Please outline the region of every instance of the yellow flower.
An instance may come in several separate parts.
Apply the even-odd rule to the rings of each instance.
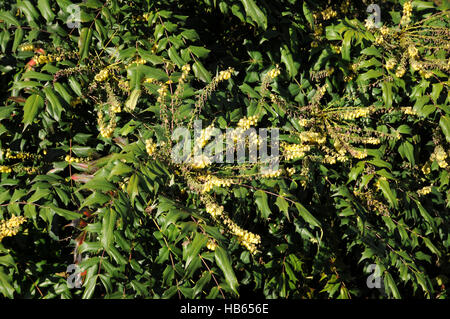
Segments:
[[[387,61],[385,66],[387,70],[390,70],[394,68],[397,63],[396,59],[394,58],[392,58]]]
[[[270,78],[274,79],[275,78],[280,74],[280,70],[278,65],[276,65],[276,67],[270,71],[269,72],[268,74]]]
[[[422,195],[426,195],[430,193],[432,189],[431,190],[431,186],[428,186],[424,187],[416,192],[418,193],[418,194],[422,196]]]
[[[296,169],[292,167],[293,168],[287,168],[286,171],[288,172],[289,176],[292,176],[294,173],[295,175]]]
[[[241,118],[238,123],[237,126],[245,130],[249,129],[252,126],[256,125],[258,120],[258,117],[256,116],[249,116],[251,117],[246,118],[248,117]]]
[[[220,206],[215,203],[209,203],[207,204],[206,205],[206,212],[213,216],[215,218],[216,218],[222,215],[224,210],[223,206]]]
[[[218,246],[216,242],[212,239],[209,239],[206,245],[206,246],[209,250],[214,251],[217,247]]]
[[[9,237],[14,236],[18,233],[21,223],[22,225],[25,221],[26,223],[26,218],[22,216],[13,216],[8,220],[1,220],[0,223],[0,241],[5,237]]]
[[[389,32],[389,28],[385,26],[384,26],[380,28],[380,31],[383,36],[387,35]]]
[[[105,81],[109,76],[109,71],[108,69],[104,69],[99,72],[99,73],[95,75],[94,80],[100,82]]]
[[[397,68],[395,75],[400,78],[404,76],[403,75],[405,74],[406,71],[405,68],[401,66],[402,67]]]
[[[411,59],[418,57],[418,49],[414,46],[410,46],[408,49],[408,53]]]
[[[12,171],[12,169],[10,167],[6,166],[0,166],[0,173],[11,173]]]
[[[279,177],[281,175],[282,171],[281,169],[276,170],[272,169],[262,169],[261,172],[261,177],[264,178],[272,178]]]
[[[152,156],[154,154],[157,147],[157,146],[151,139],[147,139],[146,142],[146,151],[148,154],[148,155]]]

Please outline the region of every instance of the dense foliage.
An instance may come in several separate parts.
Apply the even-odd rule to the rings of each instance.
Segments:
[[[450,96],[448,92],[450,61],[449,7],[446,1],[383,1],[376,17],[366,1],[169,0],[157,1],[87,0],[75,5],[68,0],[20,0],[0,3],[0,66],[2,74],[0,104],[0,295],[9,298],[217,298],[256,296],[267,298],[447,298],[449,267]],[[217,162],[221,137],[232,145],[244,139],[246,148],[279,147],[279,167],[272,167],[260,156],[253,162],[247,153],[244,161]],[[183,161],[176,161],[173,151],[180,143],[177,127],[197,135]],[[373,264],[383,284],[379,290],[367,286]],[[251,128],[279,129],[279,144],[270,133],[266,139]],[[76,287],[71,289],[69,265],[77,264]],[[239,128],[227,134],[227,128]]]

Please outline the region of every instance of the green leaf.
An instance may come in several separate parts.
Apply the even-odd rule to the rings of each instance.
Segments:
[[[285,64],[289,74],[291,77],[295,77],[297,75],[297,71],[298,71],[294,63],[294,59],[292,55],[292,54],[287,46],[288,45],[284,45],[280,48],[281,54],[281,62]]]
[[[117,216],[117,212],[114,210],[110,208],[109,210],[104,210],[103,214],[101,238],[101,242],[104,248],[106,249],[110,249],[112,242],[113,244],[114,237],[114,233],[113,233],[115,228]]]
[[[215,250],[215,259],[217,264],[224,274],[225,276],[226,281],[232,290],[238,295],[240,294],[237,292],[238,282],[232,267],[230,258],[226,251],[221,247],[219,245]]]
[[[190,45],[189,48],[192,52],[195,55],[200,58],[204,58],[207,57],[210,51],[210,50],[207,49],[203,47]]]
[[[306,222],[312,226],[321,228],[321,223],[306,209],[303,205],[299,203],[295,203],[295,205],[300,215]]]
[[[196,77],[203,81],[207,83],[211,82],[211,76],[210,74],[199,61],[196,61],[193,65],[193,70]]]
[[[24,110],[24,114],[23,118],[22,123],[24,123],[24,130],[28,125],[32,123],[38,113],[39,112],[40,112],[44,105],[44,101],[42,97],[40,95],[34,94],[27,98],[27,99],[25,103]]]
[[[343,60],[348,61],[350,61],[350,55],[351,43],[353,38],[354,32],[353,30],[349,30],[345,32],[341,51]]]
[[[253,0],[241,0],[242,4],[243,3],[246,14],[252,18],[258,25],[261,28],[265,30],[267,29],[267,18],[265,14],[262,11],[255,3]]]
[[[378,180],[380,188],[381,189],[384,196],[389,202],[391,205],[392,206],[396,208],[398,207],[398,203],[397,199],[391,189],[387,180],[383,179],[380,179]]]
[[[56,121],[60,121],[63,108],[57,96],[54,91],[50,88],[47,87],[43,89],[46,96],[50,103],[47,104],[47,110],[51,117],[53,117]]]
[[[98,275],[96,275],[98,274],[94,275],[88,279],[85,285],[85,289],[82,296],[82,299],[91,299],[94,293],[97,281]]]
[[[83,60],[89,56],[89,49],[91,42],[93,31],[93,29],[89,28],[85,27],[87,28],[82,28],[80,35],[78,44],[79,50],[80,60]]]
[[[137,102],[141,94],[141,90],[137,89],[134,89],[130,95],[130,96],[126,102],[125,104],[125,108],[128,110],[133,111],[135,108],[137,104]]]
[[[127,188],[127,192],[129,195],[131,199],[131,202],[134,202],[134,198],[138,195],[138,189],[139,177],[137,174],[133,174],[130,178]]]
[[[50,194],[52,192],[48,189],[42,189],[38,188],[34,193],[27,201],[29,203],[33,203],[46,196]]]
[[[42,15],[45,19],[47,22],[51,22],[54,20],[55,16],[55,15],[51,9],[49,2],[49,0],[38,0],[38,4],[37,6]]]
[[[260,190],[259,190],[254,193],[255,201],[257,205],[262,217],[266,219],[268,218],[271,213],[270,207],[269,207],[268,203],[268,199],[267,195],[264,191]]]
[[[303,13],[306,19],[309,23],[311,28],[315,27],[314,26],[314,18],[312,13],[308,6],[308,5],[306,1],[303,1]]]
[[[390,82],[384,81],[382,84],[382,94],[383,100],[385,105],[383,106],[386,108],[390,108],[392,105],[392,100],[393,96],[392,91],[392,83]]]
[[[1,293],[6,297],[11,299],[14,298],[14,294],[15,290],[11,284],[8,277],[4,272],[3,269],[5,268],[1,267],[0,268],[0,293]]]
[[[187,269],[193,260],[194,258],[198,258],[198,255],[200,251],[206,244],[209,238],[200,233],[195,233],[194,239],[189,243],[185,250],[184,259],[186,260],[185,269]]]
[[[422,205],[418,200],[415,200],[415,202],[417,206],[419,209],[419,211],[423,218],[433,227],[434,227],[435,223],[433,218],[432,217]]]
[[[168,51],[169,58],[170,58],[180,69],[185,63],[181,57],[179,55],[176,50],[174,46],[171,46]]]
[[[16,52],[18,47],[21,43],[24,35],[24,31],[22,27],[19,27],[15,30],[13,46],[12,47],[12,51],[15,52]]]
[[[399,299],[401,298],[401,296],[395,283],[390,273],[386,272],[384,275],[384,281],[385,287],[389,287],[390,292],[391,291],[394,298]]]
[[[445,137],[446,137],[447,142],[450,143],[450,117],[447,115],[442,115],[440,119],[439,124]]]
[[[275,203],[278,207],[281,212],[283,212],[287,219],[290,221],[290,219],[288,211],[289,207],[289,203],[283,198],[279,196],[278,196]]]
[[[151,52],[146,51],[141,48],[138,48],[138,52],[141,57],[145,60],[153,64],[154,65],[156,65],[164,63],[164,59],[162,57],[149,53]]]
[[[76,212],[74,212],[64,209],[54,206],[56,205],[50,204],[48,206],[52,212],[58,215],[63,217],[68,220],[71,220],[76,219],[80,217],[80,214]]]
[[[106,192],[107,191],[114,190],[115,186],[107,181],[104,177],[100,176],[96,176],[80,188],[80,189],[84,189],[97,190]]]
[[[399,152],[402,157],[406,157],[410,163],[414,166],[415,164],[414,152],[414,148],[412,144],[410,142],[406,141],[402,143],[399,148]]]
[[[21,25],[19,21],[9,12],[0,12],[0,20],[2,20],[11,25],[16,25],[14,26],[20,27]]]

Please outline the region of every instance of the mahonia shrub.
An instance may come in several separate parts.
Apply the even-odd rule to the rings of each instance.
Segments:
[[[383,1],[379,17],[368,16],[366,1],[257,1],[253,0],[199,1],[154,1],[88,0],[78,5],[66,0],[23,1],[0,4],[0,66],[3,74],[0,119],[0,293],[7,298],[223,298],[253,296],[268,298],[446,298],[449,272],[449,211],[450,115],[448,85],[450,43],[448,4],[438,1]],[[372,272],[383,280],[381,289],[370,289],[368,277]],[[231,161],[219,160],[231,147],[239,156]]]

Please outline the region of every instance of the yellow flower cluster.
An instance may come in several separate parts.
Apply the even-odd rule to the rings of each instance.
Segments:
[[[94,80],[100,82],[107,80],[109,76],[109,70],[105,68],[106,69],[102,69],[99,73],[95,75]]]
[[[323,19],[326,20],[330,19],[337,16],[337,12],[335,11],[330,7],[328,7],[328,8],[321,12]]]
[[[155,152],[157,147],[156,143],[154,143],[151,139],[147,139],[145,145],[146,143],[146,151],[151,157]]]
[[[368,156],[367,151],[352,150],[351,154],[356,158],[359,159],[363,159],[367,157]]]
[[[156,79],[152,78],[145,78],[143,82],[146,83],[150,83],[148,84],[156,82]]]
[[[113,104],[112,106],[111,104],[110,111],[114,113],[118,113],[121,112],[121,108],[119,104]]]
[[[65,161],[69,163],[76,162],[74,163],[86,162],[90,160],[90,158],[81,158],[71,157],[70,155],[66,155],[65,160]]]
[[[27,173],[27,174],[31,175],[36,173],[37,172],[37,168],[35,167],[23,167],[23,168]]]
[[[384,42],[384,39],[382,35],[378,35],[375,39],[375,44],[380,45]]]
[[[36,65],[50,63],[56,61],[58,62],[62,60],[62,59],[60,56],[48,54],[49,55],[38,55],[33,57],[34,62],[35,60]]]
[[[237,125],[239,127],[245,130],[249,129],[252,126],[256,125],[258,121],[258,117],[256,116],[252,116],[248,117],[244,117],[240,119]]]
[[[232,179],[222,179],[217,177],[213,175],[206,175],[208,176],[203,176],[199,178],[204,181],[202,192],[205,193],[210,191],[214,186],[221,187],[230,187],[233,181]]]
[[[195,169],[202,169],[211,164],[211,162],[210,158],[203,154],[202,155],[196,156],[194,156],[194,158],[191,162],[191,167]]]
[[[299,119],[298,122],[301,127],[305,127],[309,126],[309,125],[312,121],[313,120],[305,119]]]
[[[210,139],[212,135],[214,130],[214,126],[212,125],[211,125],[206,128],[202,130],[201,134],[196,144],[199,148],[203,148],[207,143],[209,139]]]
[[[0,223],[0,240],[1,242],[4,237],[9,237],[14,236],[18,233],[21,223],[22,225],[25,221],[26,223],[26,218],[22,216],[13,216],[8,220],[1,220]]]
[[[12,169],[10,167],[6,166],[2,166],[4,165],[0,166],[0,173],[11,173],[12,171]]]
[[[211,215],[215,218],[222,216],[224,209],[224,207],[217,204],[213,202],[210,202],[206,204],[206,212]]]
[[[366,19],[365,26],[368,30],[375,29],[376,27],[375,23],[374,23],[373,19]]]
[[[157,90],[158,94],[157,102],[162,103],[167,95],[168,89],[167,85],[163,85]]]
[[[141,16],[137,16],[136,19],[135,17],[136,21],[148,21],[150,16],[150,13],[145,13]]]
[[[341,46],[337,45],[331,45],[332,48],[335,53],[340,54],[341,52]]]
[[[292,176],[294,173],[295,175],[296,169],[293,167],[289,168],[286,169],[286,170],[289,176]]]
[[[432,189],[431,190],[431,186],[427,186],[425,187],[424,187],[421,189],[417,191],[417,194],[421,196],[426,195],[430,193]]]
[[[129,83],[128,81],[123,80],[119,80],[118,85],[121,90],[128,92],[130,90]]]
[[[261,241],[261,240],[260,236],[252,233],[240,227],[229,218],[225,216],[224,221],[224,223],[227,227],[229,231],[233,234],[238,237],[238,241],[252,254],[255,254],[257,251],[257,245],[259,245]]]
[[[363,143],[368,144],[376,145],[380,143],[380,139],[379,138],[371,137],[367,137],[369,138],[364,138],[362,141]]]
[[[383,36],[384,36],[388,35],[390,30],[389,29],[388,27],[384,26],[383,25],[380,29],[380,31],[382,35]]]
[[[406,71],[404,67],[402,66],[401,66],[397,68],[395,75],[399,78],[403,77],[403,75],[404,75]]]
[[[306,152],[310,151],[311,147],[308,145],[297,144],[293,144],[283,143],[282,146],[284,150],[283,156],[287,159],[285,160],[289,160],[301,158],[305,155]]]
[[[142,58],[137,58],[136,60],[131,62],[125,66],[125,69],[127,69],[135,64],[142,65],[146,63],[146,60]]]
[[[270,71],[268,73],[269,77],[273,79],[277,77],[280,73],[280,70],[278,65],[276,65],[276,67]]]
[[[217,247],[218,246],[216,242],[212,239],[209,239],[206,245],[206,246],[209,250],[214,251]]]
[[[360,108],[353,110],[349,111],[345,111],[339,114],[340,117],[345,120],[353,120],[357,118],[364,117],[368,116],[370,114],[370,110],[367,108]]]
[[[426,71],[422,69],[420,71],[419,69],[419,74],[426,79],[431,78],[429,77],[433,76],[433,72],[431,71]]]
[[[414,46],[409,46],[408,51],[409,56],[412,60],[413,59],[417,57],[418,57],[418,49]]]
[[[401,112],[408,115],[417,115],[418,113],[411,107],[401,107]]]
[[[34,45],[32,44],[25,44],[27,45],[23,45],[20,47],[20,51],[33,51],[34,49]]]
[[[186,79],[191,69],[191,66],[188,64],[187,64],[182,67],[182,72],[181,76],[179,80],[180,82],[184,82]]]
[[[300,138],[303,143],[307,143],[307,142],[311,143],[324,144],[326,141],[326,136],[323,135],[319,133],[310,131],[305,131],[300,133]]]
[[[15,154],[14,155],[10,149],[6,149],[5,158],[9,159],[13,159],[26,160],[30,159],[41,156],[37,155],[27,152],[15,152]]]
[[[385,67],[386,67],[387,70],[390,70],[394,68],[397,63],[396,59],[394,58],[390,58],[386,63]]]
[[[98,113],[98,120],[99,130],[102,137],[106,138],[110,138],[112,135],[116,126],[116,123],[114,118],[112,118],[110,122],[106,127],[105,125],[103,117],[103,114],[100,110]]]
[[[429,162],[427,162],[421,169],[424,175],[426,175],[430,173],[431,171],[431,166]]]
[[[220,71],[218,76],[213,79],[215,80],[213,81],[218,82],[230,79],[231,76],[235,69],[231,68],[226,69],[228,70]]]
[[[266,168],[261,170],[261,177],[264,178],[275,178],[280,176],[282,172],[282,170],[280,169],[276,170],[272,169],[268,169]]]
[[[403,14],[400,22],[402,25],[406,25],[407,24],[411,21],[412,7],[412,2],[410,1],[406,1],[403,6]]]
[[[436,160],[440,168],[445,168],[449,165],[448,164],[446,160],[448,156],[444,149],[441,145],[438,145],[434,150],[434,151],[431,155],[430,160],[432,161]]]

